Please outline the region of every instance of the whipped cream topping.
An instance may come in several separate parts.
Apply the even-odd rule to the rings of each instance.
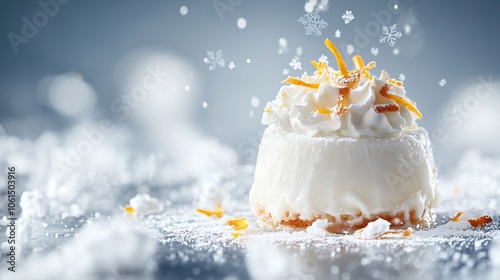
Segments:
[[[261,122],[273,129],[280,129],[287,132],[293,132],[310,136],[325,136],[332,135],[352,137],[385,137],[398,135],[403,129],[410,130],[418,127],[415,120],[421,116],[414,103],[406,97],[406,92],[401,82],[390,78],[386,72],[382,71],[379,77],[370,76],[368,71],[375,67],[375,63],[371,62],[367,66],[359,65],[358,70],[347,72],[336,71],[324,63],[312,62],[318,70],[311,76],[305,72],[300,79],[290,77],[283,82],[292,84],[281,87],[275,100],[267,104]],[[343,62],[339,66],[345,67]]]

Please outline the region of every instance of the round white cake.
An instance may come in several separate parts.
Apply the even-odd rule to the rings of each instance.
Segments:
[[[324,137],[313,137],[290,133],[276,132],[268,128],[264,134],[260,145],[255,174],[255,180],[250,193],[250,202],[261,221],[268,225],[285,225],[304,227],[319,219],[328,219],[331,223],[329,230],[333,232],[349,232],[364,227],[369,222],[381,217],[391,222],[396,228],[414,225],[428,225],[432,218],[432,209],[437,203],[437,174],[427,133],[422,127],[409,131],[404,131],[397,137],[374,139],[358,139],[334,136]]]
[[[309,226],[317,219],[327,219],[329,223],[328,230],[332,232],[352,232],[365,226],[371,221],[382,218],[390,222],[393,228],[412,226],[427,226],[434,220],[433,209],[438,202],[437,173],[427,132],[414,121],[422,116],[413,102],[407,98],[402,82],[391,78],[384,70],[378,78],[370,75],[368,71],[375,67],[374,61],[365,66],[359,56],[353,58],[358,70],[348,71],[336,48],[327,40],[326,45],[335,54],[340,70],[335,72],[326,62],[312,62],[317,69],[312,77],[304,73],[300,79],[289,77],[283,82],[291,84],[282,87],[275,100],[267,104],[262,120],[263,124],[268,125],[262,138],[256,164],[254,183],[250,192],[250,202],[261,224],[274,227],[279,225],[303,228]]]

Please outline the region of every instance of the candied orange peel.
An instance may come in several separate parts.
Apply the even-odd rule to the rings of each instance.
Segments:
[[[403,105],[409,110],[417,115],[418,119],[422,119],[422,115],[420,112],[417,108],[415,102],[414,102],[403,96],[399,95],[390,92],[389,93],[390,85],[386,83],[380,90],[380,94],[385,97],[394,100],[394,101]]]
[[[331,114],[332,111],[330,109],[322,107],[318,107],[316,110],[317,113],[322,114]]]
[[[197,207],[196,212],[203,214],[209,217],[210,217],[214,216],[219,218],[223,216],[224,212],[224,211],[221,205],[217,205],[212,211],[198,208]]]
[[[289,76],[289,77],[282,81],[282,83],[288,83],[300,86],[302,86],[317,89],[319,88],[319,84],[314,84],[305,82],[297,78],[296,78]]]
[[[316,112],[324,114],[331,113],[332,109],[339,117],[347,110],[348,104],[348,97],[350,93],[350,89],[357,84],[362,76],[363,76],[373,84],[373,78],[368,72],[377,66],[374,60],[365,65],[364,61],[360,55],[356,55],[352,57],[356,70],[350,71],[347,69],[346,64],[341,54],[335,45],[327,38],[324,43],[326,47],[330,50],[335,57],[340,72],[331,73],[327,63],[323,62],[319,62],[312,60],[311,64],[316,68],[315,75],[321,75],[326,74],[327,83],[331,85],[335,85],[340,87],[339,94],[339,99],[335,108],[326,110],[317,109]],[[376,113],[393,112],[399,110],[401,105],[405,107],[421,119],[422,115],[415,105],[417,104],[405,96],[396,94],[390,91],[391,86],[400,87],[404,84],[400,81],[395,79],[389,79],[380,91],[381,95],[396,102],[398,104],[382,104],[385,106],[377,106]],[[309,83],[304,81],[299,78],[289,76],[281,82],[314,89],[318,89],[321,84],[315,83]]]
[[[489,223],[490,223],[494,220],[488,215],[484,215],[474,219],[469,219],[468,222],[472,225],[470,226],[477,227],[482,227]]]
[[[236,219],[228,220],[228,225],[233,227],[234,230],[240,230],[244,229],[248,227],[248,220],[245,218],[238,218]]]
[[[333,43],[328,39],[326,39],[325,42],[326,47],[333,53],[335,57],[340,71],[342,75],[346,76],[348,75],[348,71],[344,61],[340,53]]]
[[[454,217],[450,218],[450,221],[454,222],[458,222],[460,221],[460,217],[463,213],[462,211],[458,211],[456,215]]]
[[[125,214],[126,213],[130,215],[135,215],[136,213],[136,211],[132,206],[128,205],[124,207]]]
[[[390,112],[395,112],[399,111],[400,107],[396,104],[375,104],[373,107],[375,111],[375,112],[379,113]]]

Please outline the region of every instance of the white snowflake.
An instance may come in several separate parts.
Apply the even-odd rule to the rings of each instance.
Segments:
[[[375,56],[377,56],[379,52],[379,49],[374,47],[371,48],[371,53]]]
[[[447,81],[444,79],[442,79],[439,81],[439,85],[442,87],[444,87],[446,85]]]
[[[211,51],[207,51],[207,57],[203,59],[205,63],[210,65],[209,68],[210,72],[211,71],[217,68],[217,66],[224,67],[225,65],[225,59],[224,61],[222,50],[218,50],[217,52]]]
[[[328,60],[327,56],[323,55],[321,55],[321,57],[317,60],[320,62],[322,62],[326,64],[330,63],[328,61]]]
[[[381,43],[388,43],[389,47],[394,47],[397,39],[401,38],[402,34],[401,32],[397,31],[397,24],[394,24],[389,27],[385,26],[382,27],[382,34],[379,41]]]
[[[335,36],[336,38],[340,38],[341,36],[341,32],[338,28],[335,32]]]
[[[295,59],[292,59],[292,60],[289,64],[294,70],[298,70],[296,69],[302,70],[301,63],[301,62]]]
[[[347,24],[354,19],[354,17],[352,13],[352,11],[346,10],[347,11],[343,14],[342,19],[344,20],[345,24]]]
[[[289,70],[287,69],[283,69],[282,73],[284,74],[282,75],[288,75],[289,74]]]
[[[310,35],[312,34],[317,36],[321,36],[322,34],[321,29],[323,29],[327,27],[328,23],[321,18],[318,14],[319,10],[315,9],[310,13],[306,14],[298,19],[298,22],[302,24],[305,27],[306,31],[306,35]]]
[[[236,66],[233,61],[231,61],[228,66],[230,69],[231,70],[236,67]]]
[[[399,78],[400,81],[404,81],[405,79],[405,75],[402,73],[400,73]]]

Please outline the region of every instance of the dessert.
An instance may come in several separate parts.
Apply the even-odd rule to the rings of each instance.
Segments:
[[[339,70],[335,70],[325,62],[311,61],[316,69],[313,75],[304,74],[299,78],[289,77],[282,82],[289,85],[282,86],[275,100],[268,103],[263,114],[262,123],[268,125],[260,143],[253,184],[250,193],[250,202],[260,224],[271,227],[282,226],[306,228],[319,218],[328,220],[328,231],[337,233],[352,232],[365,227],[370,222],[381,218],[391,223],[391,228],[405,228],[409,226],[428,226],[434,219],[433,209],[438,202],[437,173],[427,132],[414,122],[422,117],[414,102],[407,98],[402,82],[392,78],[383,70],[378,78],[369,73],[375,66],[375,61],[365,65],[359,55],[352,58],[357,69],[349,72],[337,48],[327,39],[324,44],[335,56]]]

